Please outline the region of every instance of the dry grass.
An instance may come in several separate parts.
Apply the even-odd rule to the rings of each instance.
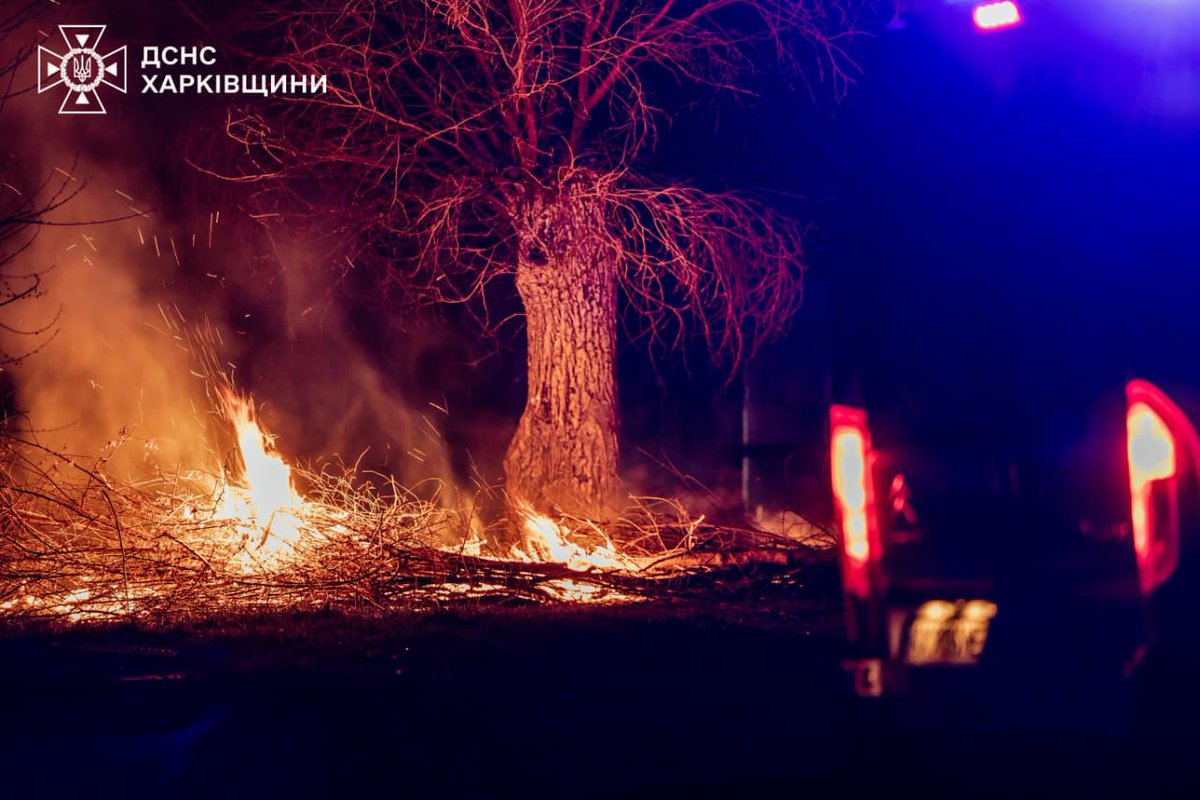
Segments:
[[[504,546],[467,511],[444,508],[437,498],[423,499],[392,484],[370,489],[351,472],[302,475],[308,500],[287,520],[300,534],[290,545],[277,541],[271,519],[265,526],[219,515],[221,493],[237,490],[214,476],[166,474],[139,482],[119,481],[105,472],[103,463],[52,452],[34,440],[9,434],[0,439],[0,622],[13,627],[114,622],[176,625],[233,613],[328,608],[375,613],[435,608],[450,603],[615,602],[730,589],[756,582],[789,582],[815,560],[827,559],[828,536],[814,527],[806,541],[747,528],[711,525],[664,499],[637,498],[624,517],[601,526],[587,520],[561,518],[552,524],[583,551],[617,553],[615,563],[600,565],[553,563],[537,548],[514,550]]]

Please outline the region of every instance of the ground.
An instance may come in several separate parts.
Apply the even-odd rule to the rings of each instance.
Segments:
[[[632,781],[649,789],[730,785],[788,770],[796,747],[810,753],[829,748],[828,725],[841,716],[833,692],[816,704],[806,686],[831,686],[841,675],[831,654],[839,641],[837,602],[800,596],[760,605],[749,599],[597,608],[562,606],[455,610],[377,620],[323,613],[206,622],[201,628],[145,632],[127,628],[15,636],[0,643],[7,686],[22,687],[7,702],[2,774],[54,796],[85,788],[85,796],[277,796],[339,785],[437,789],[438,796],[469,794],[491,787],[567,796],[618,791]]]
[[[1040,789],[1108,796],[1146,775],[1167,781],[1144,752],[1134,761],[1131,740],[891,731],[883,709],[855,702],[840,666],[842,650],[840,604],[827,584],[819,582],[784,595],[647,603],[604,608],[554,605],[456,609],[372,619],[330,612],[210,620],[197,627],[146,631],[130,627],[16,634],[0,640],[0,672],[8,689],[0,741],[0,774],[15,797],[488,797],[492,796],[731,797],[902,795],[1037,794]]]

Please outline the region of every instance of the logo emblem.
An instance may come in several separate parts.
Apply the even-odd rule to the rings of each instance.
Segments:
[[[106,29],[106,25],[58,25],[59,30],[68,48],[63,55],[43,46],[38,46],[38,94],[63,84],[67,87],[67,93],[59,109],[59,114],[105,114],[106,110],[100,98],[99,87],[104,85],[126,93],[127,55],[125,45],[102,55],[97,49]]]

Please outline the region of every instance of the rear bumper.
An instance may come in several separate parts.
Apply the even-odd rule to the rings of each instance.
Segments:
[[[893,725],[912,729],[1063,733],[1105,736],[1129,731],[1133,718],[1134,683],[1130,678],[1134,661],[1147,639],[1145,607],[1133,575],[1097,557],[1091,560],[1058,559],[1045,562],[996,562],[990,576],[979,570],[973,575],[910,571],[898,574],[889,564],[890,583],[874,602],[851,601],[847,616],[859,616],[857,630],[872,632],[872,638],[852,642],[852,652],[861,659],[878,660],[883,698]],[[961,609],[972,600],[984,600],[996,606],[974,663],[921,663],[913,644],[913,625],[918,609],[931,600]],[[871,625],[860,618],[873,614]]]

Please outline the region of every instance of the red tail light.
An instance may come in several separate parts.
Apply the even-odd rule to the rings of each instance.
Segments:
[[[865,411],[835,404],[831,409],[831,475],[834,496],[842,534],[843,568],[846,591],[859,597],[868,597],[872,587],[871,566],[881,555],[871,467],[873,458]]]
[[[1132,518],[1134,545],[1140,558],[1145,559],[1149,555],[1153,512],[1152,493],[1155,482],[1174,478],[1176,469],[1174,439],[1160,417],[1145,403],[1138,402],[1129,407],[1127,419],[1128,451],[1132,504]]]
[[[1179,437],[1184,437],[1186,447],[1194,449],[1196,433],[1184,414],[1160,389],[1145,381],[1135,380],[1127,384],[1127,453],[1129,472],[1133,542],[1138,561],[1142,590],[1152,592],[1172,575],[1178,562],[1179,543],[1178,501]]]

